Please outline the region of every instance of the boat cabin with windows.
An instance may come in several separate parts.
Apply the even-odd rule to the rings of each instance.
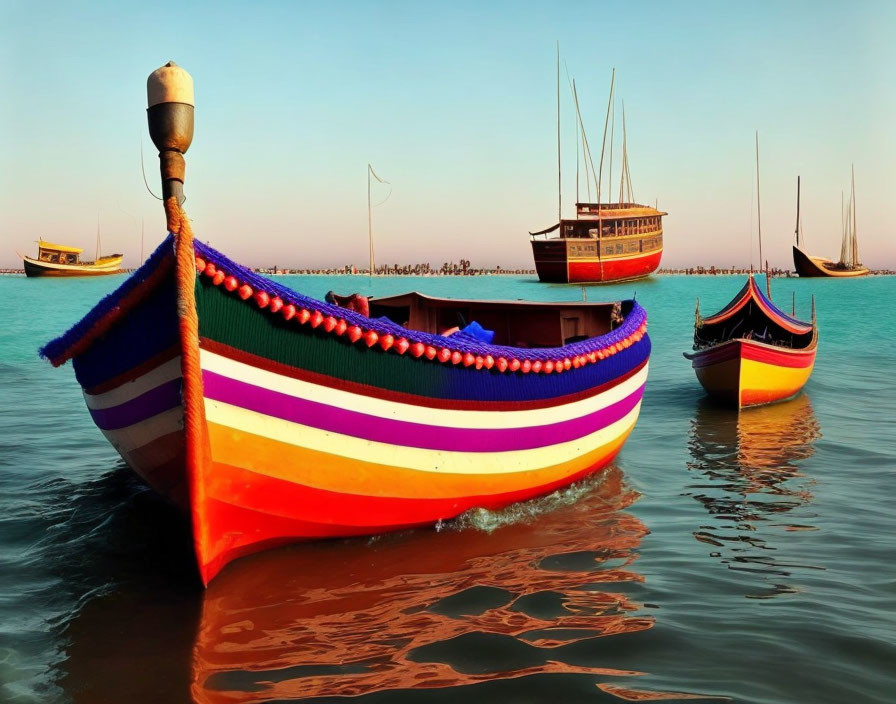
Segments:
[[[38,260],[42,262],[73,265],[80,264],[80,255],[84,249],[47,242],[40,239],[38,242],[39,247],[38,256]]]
[[[536,268],[540,281],[570,283],[609,282],[637,279],[651,274],[658,268],[663,248],[662,218],[667,213],[651,207],[635,203],[576,203],[576,219],[563,219],[551,228],[532,234],[532,245]],[[547,237],[556,230],[557,236]]]

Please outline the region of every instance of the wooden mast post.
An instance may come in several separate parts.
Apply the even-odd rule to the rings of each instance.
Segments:
[[[194,125],[194,101],[193,80],[189,73],[170,60],[166,65],[153,72],[147,79],[147,114],[151,139],[159,151],[163,196],[165,201],[172,197],[176,198],[178,206],[182,205],[185,199],[183,188],[185,173],[184,155],[192,142]]]

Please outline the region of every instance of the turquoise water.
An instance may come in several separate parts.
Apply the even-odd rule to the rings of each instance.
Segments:
[[[744,703],[896,701],[896,516],[893,508],[896,455],[896,277],[848,281],[775,279],[771,290],[778,305],[807,318],[815,294],[821,339],[815,371],[802,396],[781,405],[736,414],[708,405],[682,352],[689,348],[696,297],[707,314],[724,305],[742,285],[743,277],[661,277],[632,284],[586,289],[590,301],[635,296],[649,311],[654,350],[640,421],[612,469],[604,476],[543,499],[497,513],[475,512],[445,526],[379,538],[292,546],[247,558],[229,566],[205,593],[196,588],[187,529],[180,517],[136,480],[92,424],[70,367],[55,370],[36,357],[36,347],[67,328],[122,279],[52,281],[4,276],[0,286],[0,702],[175,702],[334,701],[351,694],[366,702],[620,702],[640,697],[675,701],[698,695]],[[444,296],[548,300],[581,299],[581,288],[543,285],[522,277],[420,278],[283,277],[305,293],[396,293],[411,289]]]

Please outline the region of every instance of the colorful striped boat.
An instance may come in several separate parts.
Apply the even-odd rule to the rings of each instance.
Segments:
[[[730,303],[716,314],[706,318],[700,316],[698,303],[694,336],[694,353],[683,353],[691,361],[699,381],[709,394],[740,408],[779,401],[793,396],[803,388],[814,367],[817,345],[817,329],[813,300],[813,318],[811,324],[801,321],[784,313],[763,293],[751,274],[745,285]]]
[[[619,451],[638,417],[650,352],[646,312],[634,300],[609,304],[454,301],[411,295],[372,302],[371,315],[305,296],[256,274],[194,239],[181,205],[185,139],[159,137],[157,119],[170,124],[192,110],[192,81],[188,95],[154,103],[151,75],[149,116],[154,140],[160,148],[169,236],[144,265],[70,330],[40,351],[55,367],[71,359],[93,420],[128,464],[152,486],[190,515],[200,576],[206,585],[228,561],[249,553],[299,539],[361,535],[435,523],[476,507],[494,508],[549,492],[605,467]],[[494,339],[488,343],[467,332],[440,334],[445,324],[462,318],[494,330]],[[190,75],[170,64],[152,75],[173,73],[182,86]],[[192,135],[192,123],[173,131]]]

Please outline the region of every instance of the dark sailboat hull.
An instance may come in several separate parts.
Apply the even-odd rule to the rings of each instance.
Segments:
[[[868,275],[870,272],[868,268],[859,266],[852,269],[838,268],[837,264],[823,258],[810,256],[804,252],[797,246],[793,246],[793,258],[795,270],[800,277],[817,277],[850,278]]]

